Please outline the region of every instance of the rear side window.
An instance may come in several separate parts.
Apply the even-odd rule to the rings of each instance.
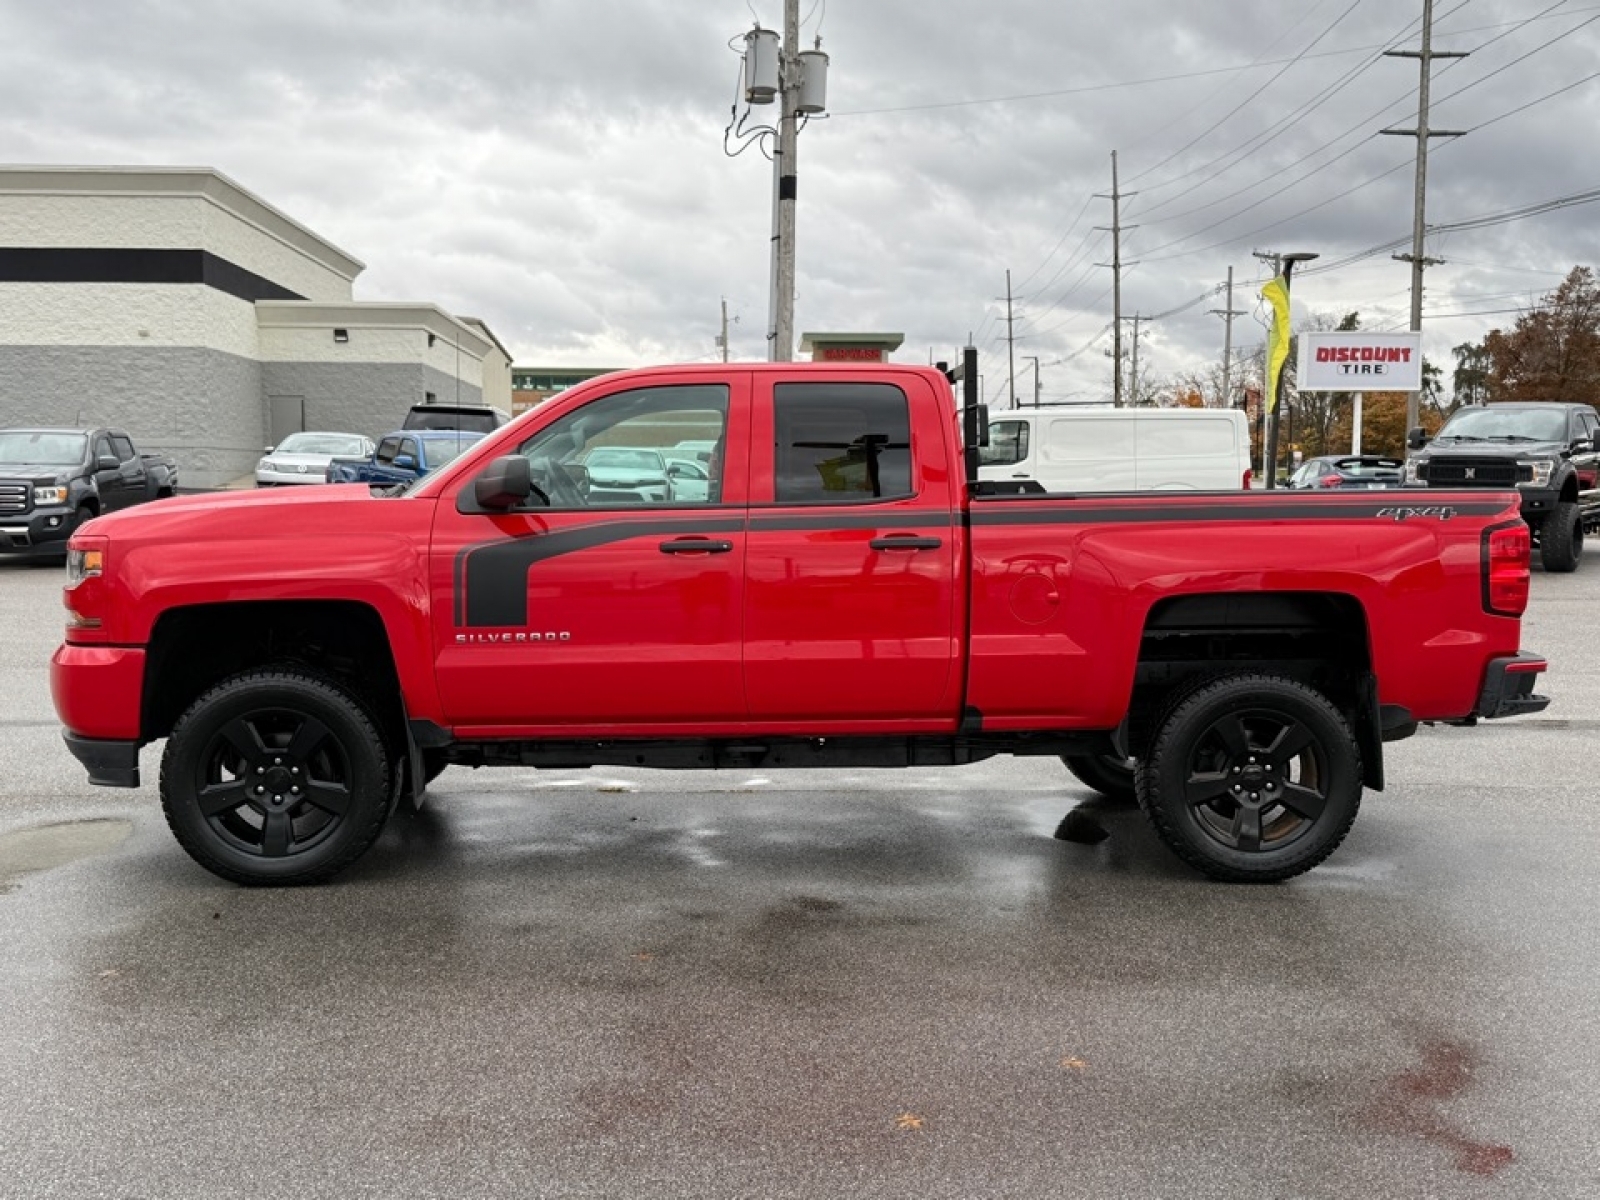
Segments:
[[[774,395],[775,447],[775,499],[781,503],[836,504],[911,496],[909,404],[904,392],[890,384],[788,383],[776,385]]]

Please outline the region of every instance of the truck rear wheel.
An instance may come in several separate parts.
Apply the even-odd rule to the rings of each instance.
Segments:
[[[1069,771],[1084,784],[1107,798],[1126,804],[1133,804],[1136,799],[1134,760],[1110,754],[1062,755],[1062,761]]]
[[[1541,564],[1548,573],[1569,573],[1575,571],[1582,553],[1584,535],[1581,511],[1576,503],[1560,502],[1546,515],[1540,529],[1539,540]]]
[[[161,798],[169,824],[181,845],[197,862],[222,878],[249,885],[293,885],[324,881],[359,858],[377,839],[390,812],[390,762],[384,741],[368,711],[348,692],[331,680],[294,670],[258,670],[236,676],[207,691],[179,718],[167,743],[161,764]]]
[[[1329,856],[1345,837],[1358,812],[1363,784],[1360,751],[1346,719],[1324,696],[1303,684],[1274,675],[1242,674],[1222,677],[1180,698],[1163,716],[1150,752],[1137,766],[1138,800],[1162,840],[1184,860],[1212,878],[1240,882],[1273,882],[1305,872]]]

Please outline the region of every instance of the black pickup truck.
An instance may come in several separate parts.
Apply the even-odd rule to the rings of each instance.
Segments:
[[[1420,428],[1409,432],[1405,484],[1453,489],[1492,488],[1519,492],[1522,517],[1529,526],[1546,572],[1574,572],[1581,557],[1585,533],[1600,530],[1600,492],[1597,488],[1597,473],[1600,469],[1600,413],[1590,404],[1551,402],[1509,402],[1459,408],[1430,441]]]
[[[179,468],[168,455],[138,452],[128,434],[119,429],[23,428],[0,430],[0,557],[64,558],[69,535],[80,525],[97,514],[176,494]]]

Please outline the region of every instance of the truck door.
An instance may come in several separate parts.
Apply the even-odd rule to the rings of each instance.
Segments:
[[[102,433],[94,438],[93,452],[96,461],[95,478],[103,513],[134,505],[145,498],[145,483],[142,466],[128,438],[114,439],[110,434]],[[99,466],[102,456],[117,460],[117,466],[103,469]],[[126,451],[126,458],[120,453],[116,441],[121,442]]]
[[[744,605],[745,685],[752,721],[777,722],[826,716],[844,721],[954,721],[958,713],[957,554],[964,551],[954,519],[950,453],[938,440],[944,431],[932,416],[938,401],[925,379],[906,375],[906,387],[923,388],[924,422],[913,422],[907,392],[893,384],[818,380],[812,371],[810,379],[763,374],[753,409],[752,484]]]
[[[744,587],[748,380],[742,372],[732,382],[651,384],[633,377],[626,388],[594,396],[503,447],[529,459],[534,480],[546,499],[504,514],[474,511],[471,476],[456,480],[440,498],[430,562],[437,675],[444,715],[455,726],[616,736],[619,732],[689,732],[697,723],[742,721],[746,716],[740,658],[740,625]],[[716,444],[705,497],[676,499],[664,489],[591,488],[583,460],[595,449],[628,447],[650,458],[688,438]]]

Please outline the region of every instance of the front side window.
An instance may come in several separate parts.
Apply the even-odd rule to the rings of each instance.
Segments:
[[[831,504],[911,497],[909,404],[902,390],[889,384],[791,383],[776,385],[774,395],[774,428],[775,498],[779,503]]]
[[[135,458],[135,451],[131,441],[128,437],[113,434],[111,437],[112,451],[121,462],[128,462]]]
[[[597,508],[721,503],[722,470],[729,404],[729,389],[721,384],[640,388],[603,397],[557,420],[522,443],[517,452],[529,459],[532,479],[553,508]],[[685,456],[680,447],[686,443],[708,447],[702,478],[690,481],[671,465]]]
[[[392,465],[396,456],[400,451],[400,439],[396,437],[384,437],[379,444],[375,456],[375,461],[380,464],[387,465]]]

